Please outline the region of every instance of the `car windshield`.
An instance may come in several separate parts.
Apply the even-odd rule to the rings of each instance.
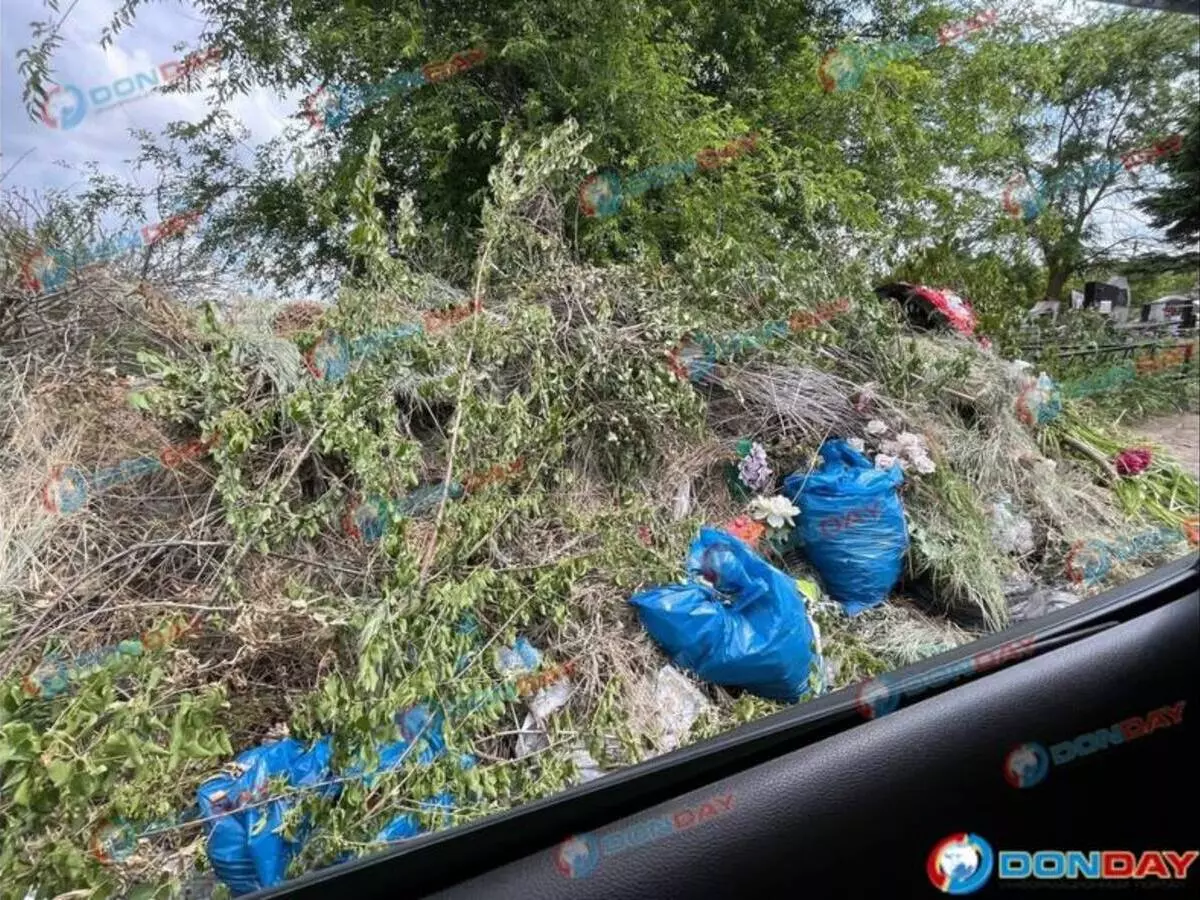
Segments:
[[[548,797],[841,690],[871,719],[898,708],[897,670],[1081,603],[1191,552],[1200,539],[1197,346],[1200,256],[1200,8],[1194,0],[687,2],[664,0],[351,3],[189,0],[181,3],[5,1],[0,216],[0,877],[13,897],[235,897]],[[577,835],[546,857],[565,878],[585,877],[612,847]],[[969,656],[978,671],[1034,651],[1027,640]]]

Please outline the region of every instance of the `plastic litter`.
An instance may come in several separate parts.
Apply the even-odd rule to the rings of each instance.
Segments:
[[[518,736],[515,751],[516,758],[520,758],[550,747],[549,739],[544,729],[545,723],[550,716],[566,704],[572,692],[570,680],[565,677],[537,691],[527,704],[529,711],[522,723],[521,732]]]
[[[419,836],[428,830],[421,824],[419,816],[415,813],[409,812],[395,818],[379,832],[374,841],[380,843],[391,843],[413,838]],[[452,824],[452,812],[455,807],[453,795],[448,791],[443,791],[420,803],[422,811],[443,813],[437,828],[446,828]]]
[[[690,580],[685,584],[658,587],[635,594],[629,601],[637,610],[644,626],[676,664],[713,683],[742,687],[768,699],[794,702],[810,694],[809,670],[824,668],[815,647],[813,628],[795,581],[762,559],[740,540],[714,528],[704,527],[690,549],[687,567]]]
[[[444,714],[419,704],[395,716],[401,739],[377,746],[378,764],[368,765],[364,755],[344,772],[341,779],[335,779],[330,769],[334,741],[331,736],[322,737],[310,749],[290,737],[248,749],[236,757],[231,772],[222,773],[204,782],[197,791],[201,817],[208,820],[207,854],[215,874],[237,896],[276,885],[284,880],[290,862],[301,850],[310,833],[308,822],[302,822],[293,840],[280,834],[285,813],[300,800],[296,795],[270,799],[271,779],[285,776],[290,788],[309,788],[325,799],[335,800],[340,793],[340,781],[358,777],[369,787],[384,773],[398,768],[412,759],[425,766],[445,753]],[[463,755],[459,762],[465,769],[475,765],[474,757]],[[388,828],[399,834],[405,829],[394,821]]]
[[[307,823],[303,823],[295,840],[286,839],[280,832],[284,814],[298,799],[290,797],[250,806],[245,805],[267,799],[271,778],[286,776],[290,787],[313,787],[329,780],[333,738],[326,736],[309,748],[291,738],[262,745],[243,752],[235,758],[236,774],[223,773],[203,783],[198,790],[198,801],[203,818],[217,817],[208,826],[207,855],[214,871],[236,896],[269,887],[283,881],[292,858],[299,852],[307,836]],[[330,785],[323,790],[327,796],[337,795],[337,785]],[[231,815],[220,815],[244,806],[241,810]]]
[[[843,440],[831,440],[821,446],[822,467],[806,475],[798,471],[784,479],[784,493],[798,505],[802,513],[796,529],[805,555],[812,561],[828,591],[848,615],[855,615],[884,601],[900,577],[908,544],[907,526],[898,490],[905,477],[900,466],[877,470],[868,459]]]
[[[992,538],[997,548],[1007,554],[1024,555],[1033,551],[1034,543],[1032,524],[1028,519],[1013,512],[1011,506],[1011,496],[1001,493],[992,507]]]
[[[496,651],[496,668],[501,675],[524,674],[530,673],[537,669],[541,660],[541,653],[525,638],[519,635],[511,648],[501,648]]]
[[[572,784],[585,784],[602,777],[606,774],[602,769],[600,765],[585,748],[579,746],[573,748],[568,755],[568,759],[577,767],[577,775],[572,778]]]
[[[572,692],[572,686],[568,679],[564,678],[540,690],[527,702],[530,712],[539,723],[547,721],[548,717],[566,704]]]
[[[672,666],[666,664],[655,675],[653,697],[657,715],[657,744],[662,751],[668,752],[677,748],[699,716],[712,707],[704,693],[684,675]]]

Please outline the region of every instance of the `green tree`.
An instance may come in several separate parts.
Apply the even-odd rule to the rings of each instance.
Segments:
[[[1006,143],[1011,171],[1024,183],[1026,194],[1009,194],[1015,229],[1039,251],[1046,269],[1045,298],[1059,299],[1069,278],[1135,238],[1136,222],[1101,222],[1098,213],[1111,206],[1128,208],[1133,198],[1145,192],[1146,167],[1129,169],[1122,164],[1122,157],[1168,137],[1195,102],[1195,35],[1171,16],[1137,13],[1114,16],[1106,10],[1091,10],[1082,24],[1062,17],[1038,16],[1027,23],[1033,39],[1013,48],[998,73],[1008,98],[993,97],[997,138]]]
[[[1168,183],[1138,203],[1139,207],[1150,214],[1152,225],[1162,229],[1171,242],[1191,248],[1200,240],[1200,110],[1195,110],[1190,125],[1183,139],[1181,152],[1163,162],[1163,169],[1169,179]]]

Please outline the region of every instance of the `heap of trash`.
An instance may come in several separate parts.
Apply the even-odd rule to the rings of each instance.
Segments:
[[[576,263],[562,241],[564,208],[533,178],[497,180],[475,274],[454,286],[396,260],[343,288],[335,303],[286,306],[236,298],[195,307],[97,280],[63,288],[98,294],[121,315],[84,320],[64,336],[33,332],[4,344],[0,387],[11,416],[1,432],[4,584],[0,777],[16,798],[0,812],[0,856],[13,860],[14,883],[49,894],[92,886],[108,894],[213,877],[237,895],[557,792],[1061,607],[1189,549],[1200,488],[1158,447],[1090,418],[1086,404],[988,345],[963,286],[873,285],[845,271],[814,281],[770,271],[771,290],[749,303],[732,275],[701,305],[689,279],[623,265],[596,269]],[[1150,528],[1168,536],[1084,565],[1080,555]]]

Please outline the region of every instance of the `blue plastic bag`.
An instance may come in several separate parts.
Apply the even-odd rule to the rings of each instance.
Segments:
[[[701,678],[722,685],[739,686],[768,699],[794,702],[811,692],[810,673],[815,672],[819,680],[823,665],[803,599],[794,580],[762,559],[741,540],[721,531],[705,526],[690,548],[687,567],[690,579],[687,584],[664,586],[637,593],[630,599],[644,626],[678,666],[692,670]]]
[[[825,443],[820,450],[823,466],[810,474],[794,473],[783,480],[784,493],[802,512],[796,529],[806,555],[812,561],[831,596],[841,604],[847,615],[855,615],[884,601],[901,575],[908,544],[908,532],[898,489],[904,475],[898,464],[888,469],[875,469],[868,459],[841,439]]]
[[[291,787],[313,787],[330,780],[331,737],[325,736],[307,751],[301,743],[291,738],[262,745],[243,752],[234,760],[242,772],[237,775],[223,773],[205,782],[197,791],[202,818],[217,817],[208,826],[207,854],[217,877],[228,886],[234,895],[241,895],[278,884],[284,880],[289,863],[302,846],[307,836],[307,827],[303,825],[293,842],[279,833],[285,811],[298,800],[286,798],[259,803],[267,797],[272,777],[285,775]],[[335,795],[339,789],[335,784],[319,789],[327,796]]]

